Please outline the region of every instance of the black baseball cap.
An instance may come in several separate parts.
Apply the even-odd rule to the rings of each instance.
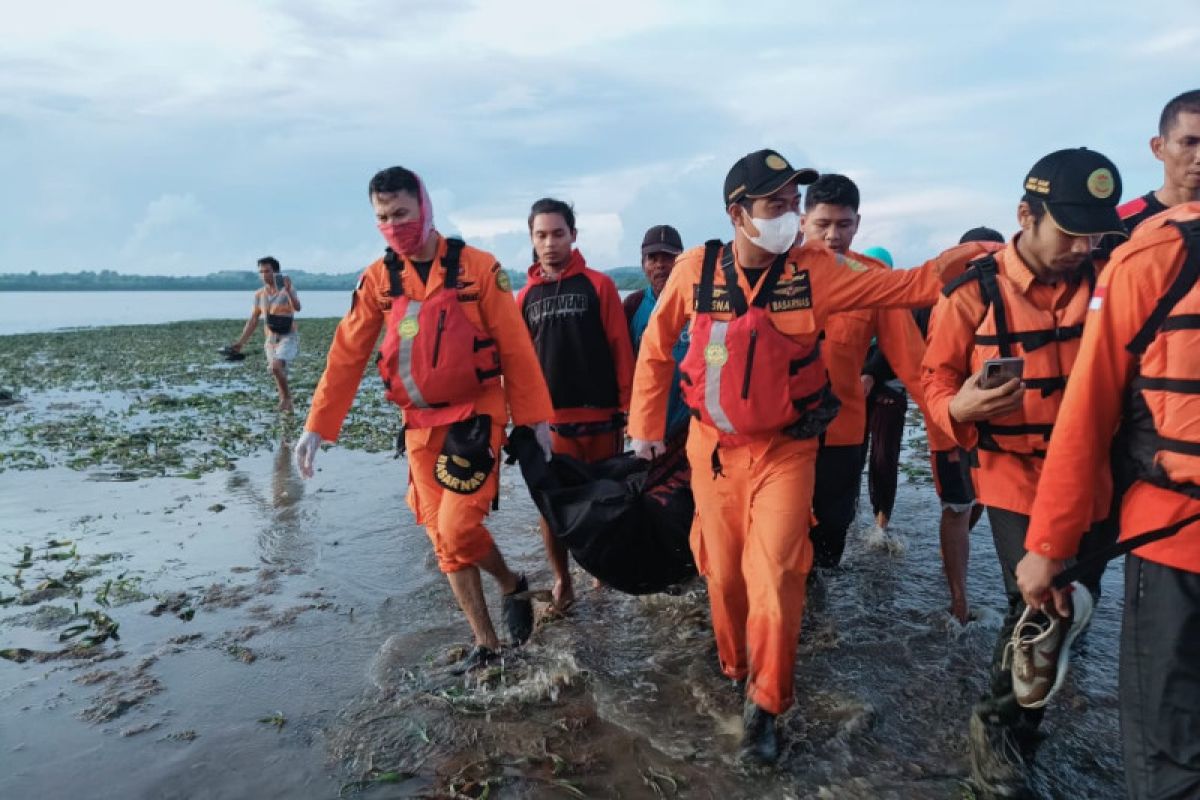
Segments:
[[[678,255],[683,252],[683,246],[680,234],[675,228],[669,225],[657,225],[650,228],[645,234],[641,247],[642,256],[663,252],[674,255]]]
[[[1064,232],[1076,236],[1113,233],[1124,235],[1124,227],[1116,209],[1121,198],[1122,184],[1117,167],[1104,155],[1086,148],[1075,148],[1056,151],[1040,159],[1031,169],[1024,182],[1024,189],[1028,197],[1041,199],[1054,224]]]
[[[764,149],[746,155],[737,161],[729,171],[725,180],[723,198],[726,207],[743,199],[760,198],[771,194],[783,186],[794,181],[801,185],[810,185],[818,179],[819,173],[813,168],[794,169],[776,150]]]

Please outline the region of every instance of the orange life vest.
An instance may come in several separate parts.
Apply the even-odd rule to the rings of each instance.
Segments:
[[[448,424],[468,418],[474,413],[474,401],[484,387],[496,383],[500,376],[499,354],[494,340],[478,329],[464,313],[457,296],[460,254],[465,243],[459,239],[449,238],[441,263],[444,271],[443,286],[421,302],[404,295],[401,274],[405,262],[389,249],[385,261],[389,276],[392,301],[377,365],[386,387],[386,397],[404,409],[405,428],[423,428]]]
[[[976,423],[979,449],[1044,458],[1066,385],[1067,378],[1078,352],[1091,292],[1077,290],[1061,313],[1061,320],[1054,310],[1040,309],[1027,302],[1000,272],[995,257],[990,254],[970,263],[966,271],[942,290],[946,297],[967,283],[977,280],[986,313],[977,328],[974,342],[976,369],[989,358],[1020,357],[1024,359],[1023,383],[1026,390],[1021,409],[1007,415]],[[1090,262],[1085,265],[1083,277],[1091,288],[1095,286],[1095,272]]]
[[[1179,274],[1126,350],[1139,359],[1136,374],[1131,384],[1122,436],[1127,442],[1127,466],[1132,468],[1132,477],[1200,499],[1200,286],[1200,219],[1174,223],[1185,241],[1187,254]]]
[[[805,346],[777,330],[764,308],[785,265],[788,254],[780,254],[769,267],[753,303],[748,304],[736,278],[732,246],[723,246],[719,239],[706,242],[695,315],[688,349],[680,365],[683,400],[697,418],[720,431],[720,443],[729,446],[742,444],[752,438],[784,431],[800,439],[819,435],[836,414],[837,401],[832,394],[818,342]],[[724,296],[714,301],[716,265],[722,250],[721,265],[725,276]],[[731,311],[733,318],[722,322],[713,315]]]

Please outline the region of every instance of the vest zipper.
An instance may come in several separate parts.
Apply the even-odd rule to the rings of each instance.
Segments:
[[[435,367],[438,365],[440,349],[440,345],[444,328],[446,310],[442,309],[439,313],[436,336],[435,341],[432,360],[432,366]]]
[[[749,390],[752,370],[756,346],[757,334],[757,330],[751,330],[750,335],[750,340],[748,349],[747,362],[745,371],[741,396],[743,400],[747,400]]]

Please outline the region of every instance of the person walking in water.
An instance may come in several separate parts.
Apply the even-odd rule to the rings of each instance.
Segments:
[[[516,300],[529,332],[555,409],[550,424],[553,453],[570,455],[584,462],[599,462],[622,452],[624,441],[624,424],[632,381],[633,359],[629,333],[617,288],[610,277],[588,267],[582,253],[575,246],[577,235],[574,210],[567,202],[551,198],[536,200],[529,213],[528,224],[536,261],[528,270],[528,281]],[[556,610],[567,611],[575,601],[568,552],[544,519],[540,521],[544,543],[555,579],[552,595]]]
[[[294,315],[301,310],[300,301],[290,278],[280,272],[280,262],[271,255],[258,259],[257,266],[263,286],[255,292],[252,312],[239,338],[229,349],[239,354],[258,326],[260,318],[264,319],[266,339],[264,346],[268,367],[276,383],[279,396],[279,411],[290,412],[294,409],[288,382],[288,366],[298,356],[299,338]]]
[[[377,361],[389,398],[403,409],[403,442],[409,460],[407,501],[430,537],[437,561],[474,633],[475,647],[457,668],[458,672],[480,668],[496,658],[501,647],[485,602],[480,572],[491,574],[503,594],[502,617],[512,641],[522,644],[532,632],[533,616],[526,578],[510,570],[483,522],[497,493],[499,451],[507,423],[532,426],[546,458],[550,459],[550,399],[531,343],[514,302],[510,280],[493,255],[439,233],[434,227],[432,206],[422,180],[407,168],[393,167],[377,173],[369,182],[369,198],[388,250],[360,276],[348,314],[340,321],[295,454],[302,475],[310,479],[319,444],[336,440],[382,329],[384,336]]]
[[[793,705],[796,651],[813,553],[808,536],[818,437],[832,419],[837,407],[820,354],[819,336],[829,313],[863,307],[928,305],[936,296],[942,282],[937,268],[900,271],[872,269],[851,256],[837,254],[817,242],[798,246],[800,186],[817,180],[815,169],[795,169],[775,150],[759,150],[736,161],[726,177],[721,201],[732,226],[733,242],[714,240],[680,254],[648,321],[639,349],[629,426],[634,453],[649,460],[663,451],[671,380],[677,367],[672,353],[683,327],[690,326],[689,347],[681,365],[684,399],[693,412],[686,444],[697,515],[690,542],[701,574],[706,577],[719,659],[722,673],[746,688],[741,757],[751,762],[773,763],[780,753],[775,718]]]
[[[1007,246],[973,263],[965,274],[948,284],[931,316],[923,379],[932,421],[950,434],[961,448],[978,452],[973,475],[978,498],[985,505],[1003,577],[1008,607],[990,664],[988,692],[974,708],[969,722],[972,778],[981,789],[1005,797],[1027,792],[1028,764],[1035,750],[1043,709],[1020,706],[1005,656],[1010,639],[1026,609],[1013,571],[1020,560],[1050,436],[1060,416],[1061,400],[1080,346],[1083,324],[1096,278],[1090,254],[1103,235],[1123,231],[1117,211],[1122,184],[1115,164],[1098,152],[1078,148],[1056,151],[1038,160],[1026,175],[1016,215],[1020,230]],[[1099,593],[1103,566],[1081,578],[1080,595],[1088,595],[1088,608]],[[1106,537],[1099,530],[1088,536],[1085,550],[1104,546]]]

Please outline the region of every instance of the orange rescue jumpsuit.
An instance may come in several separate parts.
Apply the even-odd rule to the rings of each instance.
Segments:
[[[713,475],[712,456],[719,439],[717,430],[693,418],[687,443],[698,522],[692,529],[692,546],[700,571],[707,577],[715,638],[722,669],[732,679],[748,678],[747,698],[773,715],[784,712],[793,703],[794,663],[812,554],[809,531],[817,438],[797,440],[780,433],[761,437],[744,445],[720,448],[721,476]],[[930,262],[924,269],[904,271],[872,270],[859,261],[836,255],[819,243],[793,248],[766,310],[777,329],[801,343],[812,345],[832,312],[867,307],[915,307],[932,303],[941,286],[942,263]],[[692,323],[705,248],[696,247],[679,256],[643,336],[635,374],[629,427],[631,438],[652,441],[663,439],[669,386],[676,366],[671,352],[683,327]],[[964,246],[953,258],[957,269],[982,251]],[[748,300],[756,296],[739,267],[738,282]],[[723,272],[716,271],[716,289],[724,285]]]
[[[490,415],[492,422],[491,448],[498,454],[510,410],[513,424],[526,425],[548,420],[552,413],[550,399],[533,347],[512,295],[508,277],[491,254],[467,245],[462,249],[457,297],[468,319],[495,340],[500,354],[503,383],[485,387],[475,401],[475,413]],[[452,572],[471,566],[491,549],[494,542],[482,522],[497,491],[496,468],[478,491],[466,495],[448,491],[434,478],[434,471],[449,425],[404,431],[409,468],[408,503],[431,538],[441,571]],[[328,354],[327,365],[314,394],[306,426],[327,441],[335,441],[355,395],[368,360],[377,343],[391,303],[388,272],[381,258],[366,268],[353,295],[351,309],[339,324]],[[408,258],[401,273],[404,294],[418,302],[443,289],[444,270],[439,262],[447,249],[444,237],[439,243],[436,260],[425,285]]]

